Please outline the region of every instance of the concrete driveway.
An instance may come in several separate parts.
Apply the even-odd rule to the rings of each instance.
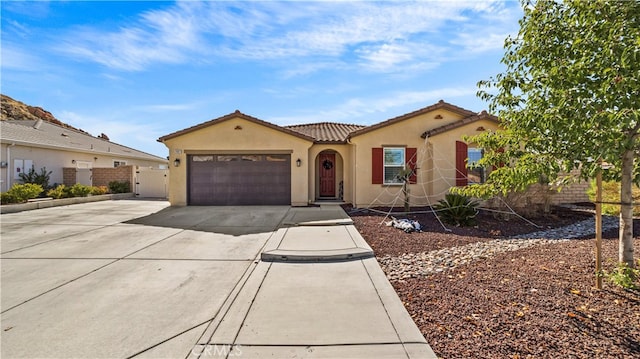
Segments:
[[[383,274],[368,247],[339,208],[241,207],[195,207],[173,208],[163,201],[122,200],[99,202],[1,215],[1,294],[2,358],[27,357],[56,358],[124,358],[137,357],[160,358],[222,358],[303,357],[316,358],[435,357]]]

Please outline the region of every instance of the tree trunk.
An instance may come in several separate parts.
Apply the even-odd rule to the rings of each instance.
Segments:
[[[634,150],[626,150],[623,154],[622,160],[621,191],[621,207],[620,216],[619,239],[619,261],[626,263],[631,267],[635,267],[634,259],[633,236],[633,215],[632,194],[634,159]]]

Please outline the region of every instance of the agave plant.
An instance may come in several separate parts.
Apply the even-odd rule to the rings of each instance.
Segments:
[[[463,195],[453,193],[445,194],[445,198],[439,201],[434,207],[437,211],[441,219],[446,223],[457,226],[468,226],[475,225],[476,221],[475,220],[478,213],[478,209],[479,203]]]

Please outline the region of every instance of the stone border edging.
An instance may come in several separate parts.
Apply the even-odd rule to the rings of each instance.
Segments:
[[[16,204],[9,204],[0,206],[0,214],[11,213],[15,213],[32,210],[46,208],[70,205],[75,204],[94,202],[100,201],[132,198],[136,197],[134,193],[123,193],[121,194],[113,194],[97,195],[85,197],[77,197],[39,201]]]

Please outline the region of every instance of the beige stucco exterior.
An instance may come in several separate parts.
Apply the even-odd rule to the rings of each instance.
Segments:
[[[409,189],[411,197],[411,205],[425,205],[434,204],[446,194],[449,188],[455,185],[455,141],[462,141],[463,136],[479,134],[477,129],[486,130],[494,130],[498,128],[496,121],[486,120],[479,120],[424,139],[420,136],[425,132],[462,120],[465,116],[447,110],[439,109],[397,122],[351,138],[350,142],[353,147],[354,161],[353,198],[349,201],[357,207],[403,205],[402,185],[388,185],[372,184],[372,148],[381,147],[401,147],[417,149],[417,183],[409,185]]]
[[[402,205],[402,187],[398,185],[388,185],[372,184],[372,148],[389,147],[417,148],[417,183],[410,185],[411,205],[430,205],[442,198],[451,186],[455,186],[455,143],[467,135],[474,135],[482,131],[498,129],[497,120],[492,115],[478,116],[468,111],[440,102],[433,111],[419,111],[355,132],[344,141],[337,143],[325,143],[292,132],[285,128],[256,119],[238,112],[166,136],[160,139],[169,149],[171,177],[169,199],[172,205],[183,206],[188,204],[188,175],[187,156],[191,154],[239,154],[282,153],[291,155],[291,206],[304,206],[319,200],[319,156],[323,153],[335,153],[336,199],[362,207],[393,205]],[[441,128],[433,136],[421,137],[425,132]],[[301,159],[301,167],[296,166],[296,159]],[[173,166],[176,159],[181,163],[177,166]],[[464,119],[472,119],[468,122],[460,123]]]
[[[169,148],[170,158],[170,181],[169,199],[172,205],[177,206],[187,205],[187,194],[188,188],[187,179],[187,154],[241,154],[278,153],[291,155],[291,204],[295,206],[301,206],[309,204],[309,162],[308,158],[309,150],[313,144],[312,140],[303,139],[238,116],[176,137],[162,141]],[[180,164],[177,168],[173,164],[176,159],[180,159]],[[301,166],[297,167],[296,162],[297,158],[301,159]]]
[[[321,164],[319,163],[318,156],[322,153],[335,153],[336,157],[336,197],[340,198],[340,184],[342,181],[342,199],[348,199],[353,197],[353,180],[354,176],[352,162],[353,164],[353,146],[346,144],[314,144],[309,150],[309,162],[313,164],[308,168],[309,188],[309,201],[313,201],[319,197],[319,185],[318,170]]]

